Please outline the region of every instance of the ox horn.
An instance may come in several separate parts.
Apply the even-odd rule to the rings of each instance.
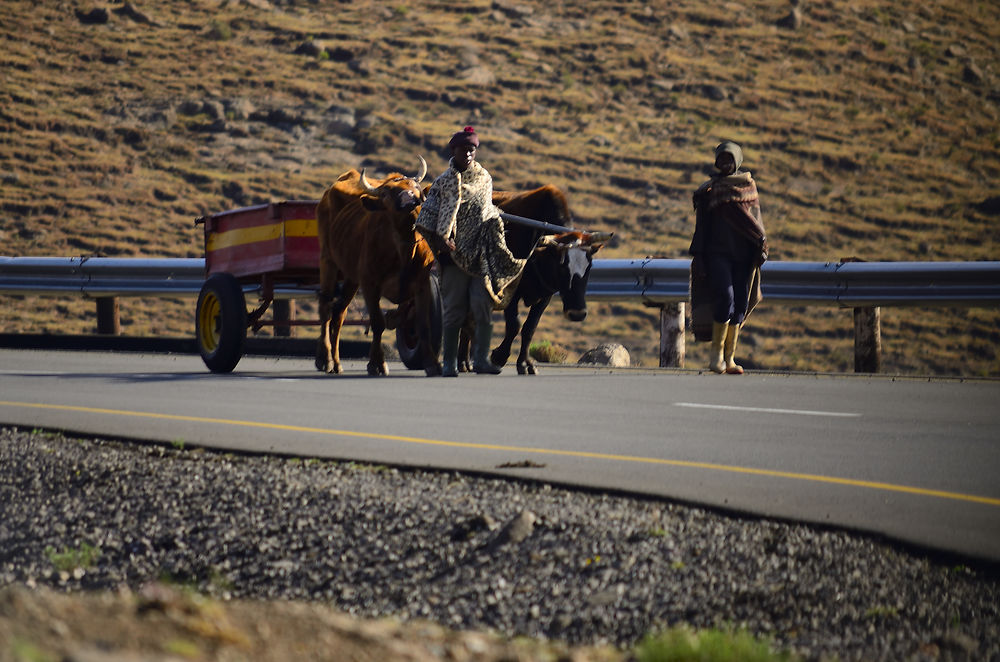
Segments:
[[[602,245],[613,239],[614,233],[612,232],[591,232],[587,234],[590,245]]]
[[[418,184],[421,183],[426,176],[428,168],[427,164],[422,155],[417,155],[420,162],[420,170],[418,174],[414,179],[414,183]]]
[[[362,189],[366,192],[375,196],[377,189],[371,185],[368,181],[366,177],[365,170],[367,169],[362,169],[360,174],[359,183]]]

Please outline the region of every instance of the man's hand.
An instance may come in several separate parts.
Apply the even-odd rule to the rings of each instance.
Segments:
[[[428,231],[423,233],[429,244],[432,251],[435,255],[448,254],[455,250],[455,244],[453,240],[445,238],[438,234]]]

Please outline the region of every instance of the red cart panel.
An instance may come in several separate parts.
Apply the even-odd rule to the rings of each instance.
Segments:
[[[242,277],[307,271],[318,272],[319,250],[316,221],[317,201],[286,201],[223,212],[206,217],[204,225],[206,272],[210,274],[221,272],[229,273],[238,278]]]

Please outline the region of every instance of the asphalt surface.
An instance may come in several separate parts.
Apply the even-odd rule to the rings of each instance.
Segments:
[[[344,376],[315,373],[308,359],[244,358],[233,375],[211,375],[196,356],[0,350],[0,422],[171,443],[514,475],[547,482],[654,495],[736,511],[876,533],[910,544],[993,561],[1000,560],[1000,449],[996,433],[1000,384],[992,381],[926,380],[844,376],[748,374],[738,378],[675,371],[546,366],[540,375],[521,378],[509,370],[499,377],[464,375],[457,379],[427,378],[393,363],[388,378],[368,378],[362,362],[349,362]]]

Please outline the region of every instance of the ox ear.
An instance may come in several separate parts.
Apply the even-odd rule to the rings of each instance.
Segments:
[[[360,202],[365,209],[371,212],[384,211],[384,205],[378,197],[367,195],[362,195],[360,198]]]

